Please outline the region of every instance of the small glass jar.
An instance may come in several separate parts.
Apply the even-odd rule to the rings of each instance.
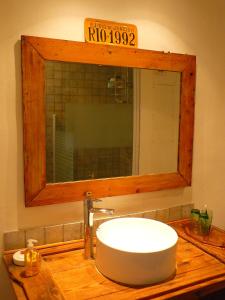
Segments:
[[[206,236],[210,234],[212,222],[212,215],[213,217],[212,210],[206,210],[200,211],[199,218],[199,226],[200,234],[204,236]]]
[[[193,208],[191,211],[191,231],[196,234],[200,233],[199,232],[199,224],[200,210],[198,209]]]

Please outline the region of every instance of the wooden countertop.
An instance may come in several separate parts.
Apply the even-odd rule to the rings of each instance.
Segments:
[[[106,278],[96,270],[94,260],[83,260],[83,241],[75,241],[51,245],[47,245],[38,247],[43,257],[41,272],[36,276],[25,279],[22,275],[24,268],[16,266],[12,263],[12,256],[15,251],[7,251],[4,255],[4,259],[18,300],[82,300],[93,299],[97,300],[110,299],[122,300],[143,299],[180,299],[184,300],[189,299],[195,299],[221,289],[225,288],[225,248],[211,245],[206,242],[201,242],[194,239],[185,232],[184,227],[188,220],[184,220],[169,223],[177,230],[179,237],[177,255],[177,271],[175,276],[171,279],[161,283],[138,288],[125,286],[114,282]],[[213,234],[223,236],[225,242],[225,232],[215,228]]]

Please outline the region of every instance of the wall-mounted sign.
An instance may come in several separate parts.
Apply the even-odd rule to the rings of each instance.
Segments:
[[[137,29],[135,25],[108,21],[88,18],[84,22],[85,41],[90,43],[107,44],[120,46],[131,47],[137,47]]]

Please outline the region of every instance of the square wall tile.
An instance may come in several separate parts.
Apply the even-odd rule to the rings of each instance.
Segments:
[[[168,222],[169,220],[169,209],[159,209],[161,210],[156,210],[156,220],[164,222]]]
[[[145,218],[152,219],[156,219],[156,210],[150,210],[152,211],[147,211],[143,213],[143,217]]]
[[[84,224],[85,223],[81,222],[80,231],[80,235],[83,240],[84,237]]]
[[[181,206],[178,206],[174,207],[170,207],[169,210],[169,221],[173,221],[176,220],[181,219],[182,215],[182,213]]]
[[[182,218],[190,218],[191,210],[191,209],[195,207],[194,206],[191,202],[190,204],[182,205],[181,209],[182,211]]]
[[[28,239],[33,239],[37,240],[37,243],[34,245],[41,245],[45,244],[45,238],[44,227],[35,227],[37,228],[32,228],[25,230],[25,234],[26,244]]]
[[[63,237],[63,225],[61,224],[59,225],[45,227],[45,242],[48,244],[52,243],[63,242],[64,238]]]
[[[25,246],[25,231],[23,230],[20,230],[16,231],[8,232],[4,233],[4,249],[6,250],[17,249],[24,248]]]
[[[81,227],[84,225],[80,222],[75,222],[77,223],[71,223],[65,224],[63,225],[64,235],[64,241],[68,241],[72,240],[81,239],[82,237],[82,231]]]

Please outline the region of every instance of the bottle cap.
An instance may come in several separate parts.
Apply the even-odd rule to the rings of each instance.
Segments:
[[[13,254],[13,260],[14,264],[20,266],[24,266],[25,264],[25,260],[23,251],[20,250],[16,252]]]
[[[35,245],[38,241],[34,239],[28,239],[27,242],[27,248],[33,248],[34,247],[34,243]]]

